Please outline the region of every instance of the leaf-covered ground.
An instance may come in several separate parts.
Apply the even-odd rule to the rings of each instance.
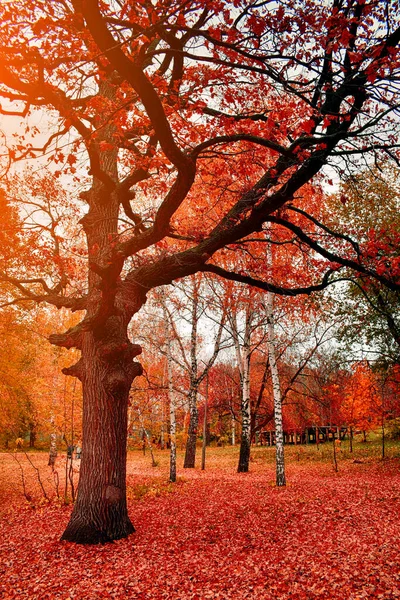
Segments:
[[[8,489],[9,499],[1,495],[0,556],[0,598],[87,600],[100,598],[175,599],[329,599],[352,600],[376,598],[400,598],[400,462],[396,459],[385,461],[343,462],[336,474],[329,463],[293,463],[288,466],[288,485],[284,490],[273,487],[273,465],[256,461],[250,474],[236,474],[230,463],[224,466],[214,459],[207,471],[181,471],[182,477],[175,486],[168,483],[166,467],[146,468],[142,457],[137,457],[137,464],[131,461],[129,480],[130,513],[137,532],[128,538],[106,546],[84,547],[58,541],[72,509],[53,502],[32,507],[16,494],[18,487],[14,480],[18,474],[11,460],[0,460],[3,492]],[[35,454],[34,459],[45,473],[44,457]]]

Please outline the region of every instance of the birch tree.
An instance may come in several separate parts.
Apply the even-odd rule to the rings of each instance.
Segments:
[[[284,450],[284,439],[281,390],[279,374],[276,356],[275,341],[274,310],[274,298],[272,292],[266,292],[266,311],[268,334],[267,340],[269,367],[270,365],[274,405],[275,439],[276,461],[276,485],[280,487],[286,485]],[[268,267],[272,270],[273,262],[271,244],[267,242],[266,247],[266,259]]]
[[[168,399],[169,401],[169,423],[170,463],[170,473],[169,477],[171,482],[176,482],[177,461],[176,460],[176,414],[175,395],[173,387],[173,370],[172,347],[172,339],[173,335],[170,320],[165,301],[165,297],[162,293],[161,299],[164,321],[167,364]]]

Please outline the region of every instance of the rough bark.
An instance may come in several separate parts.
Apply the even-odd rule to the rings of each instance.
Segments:
[[[126,444],[128,399],[130,387],[134,377],[141,372],[140,366],[133,362],[128,352],[116,357],[105,356],[101,351],[104,347],[92,332],[86,334],[82,350],[85,368],[81,376],[83,388],[83,447],[77,500],[69,523],[61,539],[86,544],[103,543],[125,537],[135,530],[128,516],[126,500]]]
[[[118,234],[119,199],[110,185],[109,189],[103,180],[118,182],[117,150],[114,146],[111,150],[99,152],[99,165],[94,175],[91,189],[84,193],[90,210],[81,221],[86,235],[90,262],[86,321],[88,326],[82,328],[78,339],[73,344],[81,350],[81,358],[78,363],[63,372],[81,379],[83,393],[82,454],[77,499],[68,525],[61,539],[86,544],[95,544],[123,538],[133,532],[134,528],[128,516],[126,497],[126,481],[127,427],[129,392],[133,379],[142,372],[141,366],[132,359],[141,352],[141,348],[130,342],[127,333],[128,325],[131,317],[145,301],[144,295],[132,289],[129,302],[120,300],[118,295],[120,264],[113,256],[113,246],[111,242]],[[99,94],[111,99],[115,93],[114,86],[105,80],[99,83]],[[112,139],[114,128],[111,123],[101,128],[97,139],[98,143]]]

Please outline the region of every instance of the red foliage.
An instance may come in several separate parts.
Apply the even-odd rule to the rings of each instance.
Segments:
[[[380,464],[344,464],[336,475],[329,465],[291,465],[288,470],[289,486],[285,489],[272,487],[273,467],[255,463],[251,474],[229,474],[212,468],[206,472],[192,472],[174,487],[160,479],[144,480],[140,473],[130,477],[130,485],[142,484],[147,493],[140,500],[131,500],[130,511],[138,531],[127,539],[105,546],[84,547],[57,541],[71,510],[51,505],[34,511],[29,508],[8,508],[0,526],[0,594],[1,598],[94,600],[100,598],[160,599],[164,598],[201,600],[209,598],[222,599],[329,599],[400,598],[400,531],[398,527],[400,504],[400,481],[397,461]]]

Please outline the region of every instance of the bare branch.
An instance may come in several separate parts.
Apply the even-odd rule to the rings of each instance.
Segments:
[[[287,288],[268,283],[250,276],[229,271],[216,265],[206,264],[198,269],[203,272],[208,272],[213,273],[225,279],[240,282],[278,295],[291,296],[295,296],[304,294],[309,295],[314,292],[324,290],[327,286],[342,280],[341,279],[331,280],[329,278],[334,271],[330,270],[325,274],[321,283],[319,284],[296,288]]]

